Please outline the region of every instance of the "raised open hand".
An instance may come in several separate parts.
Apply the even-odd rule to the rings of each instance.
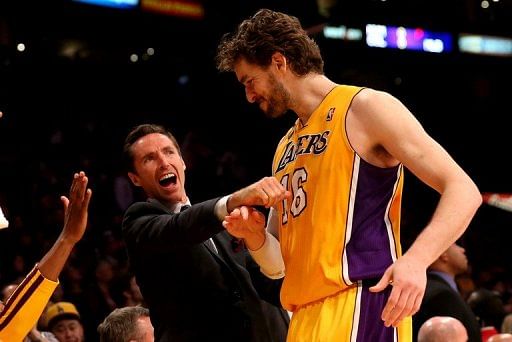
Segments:
[[[61,200],[64,206],[65,213],[64,216],[64,227],[62,233],[62,237],[68,239],[74,243],[78,242],[82,237],[85,231],[87,224],[88,212],[88,208],[92,193],[91,189],[87,189],[88,179],[84,172],[82,171],[78,173],[75,173],[72,184],[70,189],[69,198],[65,196],[61,196]]]

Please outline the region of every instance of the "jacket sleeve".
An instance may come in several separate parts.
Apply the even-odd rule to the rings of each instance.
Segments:
[[[0,341],[22,341],[37,322],[55,289],[59,283],[45,278],[40,272],[36,265],[14,292],[8,300],[4,309],[0,314]]]
[[[156,203],[148,202],[139,202],[134,204],[128,208],[124,216],[122,224],[122,229],[123,235],[128,245],[136,244],[138,249],[142,251],[145,249],[158,250],[171,248],[185,244],[195,244],[206,240],[224,229],[219,219],[215,216],[214,208],[219,198],[210,200],[193,205],[188,209],[179,213],[171,213],[162,206]]]

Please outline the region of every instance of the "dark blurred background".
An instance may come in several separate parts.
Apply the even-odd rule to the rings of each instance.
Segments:
[[[0,285],[8,283],[40,258],[61,228],[62,214],[59,196],[67,193],[73,172],[84,169],[89,175],[94,194],[91,211],[91,226],[72,263],[83,271],[85,282],[93,278],[100,259],[110,259],[116,272],[126,268],[120,235],[120,220],[125,207],[140,195],[127,184],[120,163],[123,139],[132,126],[153,121],[171,129],[182,144],[187,165],[187,189],[193,203],[228,192],[270,174],[274,147],[295,118],[292,113],[281,119],[271,121],[246,102],[243,90],[232,74],[218,74],[214,65],[215,48],[222,34],[235,28],[242,19],[265,7],[295,15],[319,44],[323,54],[327,76],[337,82],[372,87],[390,92],[403,101],[434,138],[441,143],[472,177],[483,192],[511,193],[509,158],[511,129],[509,124],[512,69],[512,56],[479,55],[460,52],[455,43],[452,52],[440,53],[367,47],[364,36],[366,24],[402,26],[449,33],[456,39],[461,32],[512,38],[512,0],[454,0],[446,2],[419,0],[344,0],[208,1],[193,0],[150,2],[163,7],[150,10],[139,3],[132,8],[115,8],[81,3],[71,0],[37,1],[3,0],[0,4],[0,109],[5,115],[0,121],[0,204],[10,222],[10,228],[1,232]],[[511,283],[512,212],[483,204],[462,240],[473,269],[474,280],[492,287],[498,279]],[[428,221],[439,196],[407,172],[404,196],[403,242],[406,247]],[[330,39],[323,34],[324,27],[341,25],[361,29],[362,40]],[[24,259],[21,267],[15,262]]]

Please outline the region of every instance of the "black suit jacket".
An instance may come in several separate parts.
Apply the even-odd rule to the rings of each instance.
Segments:
[[[214,213],[215,199],[196,204],[185,211],[174,214],[156,200],[151,199],[147,202],[138,202],[128,208],[123,219],[122,230],[130,262],[143,295],[149,307],[152,323],[155,329],[155,341],[284,341],[289,320],[286,311],[280,308],[279,294],[282,280],[271,280],[262,275],[257,264],[253,261],[246,249],[239,250]],[[211,237],[215,240],[218,254],[203,242]],[[279,308],[264,302],[261,298],[279,306]]]
[[[426,320],[434,316],[447,316],[456,318],[462,322],[468,332],[469,342],[482,342],[481,338],[480,327],[475,315],[467,303],[463,299],[461,295],[457,292],[442,278],[435,274],[427,273],[427,284],[425,294],[420,309],[413,317],[413,323],[414,341],[416,341],[419,329]]]

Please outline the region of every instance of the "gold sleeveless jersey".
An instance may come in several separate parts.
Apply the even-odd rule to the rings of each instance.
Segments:
[[[292,194],[292,199],[278,205],[280,243],[286,268],[286,274],[281,293],[281,302],[287,310],[292,311],[301,306],[332,295],[362,280],[380,279],[386,268],[402,254],[399,239],[400,208],[403,178],[403,165],[389,168],[382,168],[371,165],[359,157],[351,147],[347,137],[345,124],[346,114],[353,98],[362,88],[351,86],[336,86],[324,99],[304,126],[299,119],[278,144],[273,163],[273,174]]]

